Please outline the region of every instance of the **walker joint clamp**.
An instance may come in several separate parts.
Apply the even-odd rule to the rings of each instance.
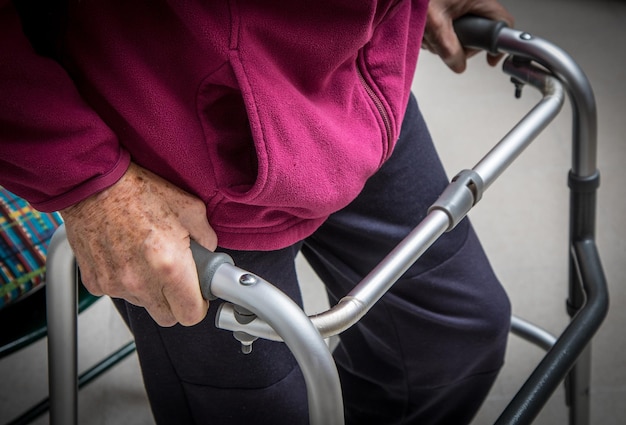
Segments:
[[[450,224],[447,231],[452,230],[466,215],[475,204],[481,199],[484,187],[483,181],[479,174],[472,170],[463,170],[456,175],[434,204],[428,210],[429,213],[436,209],[445,212],[449,219]]]
[[[242,331],[234,331],[233,334],[234,338],[241,343],[241,349],[243,354],[250,354],[252,351],[252,346],[253,342],[259,338]],[[241,306],[234,304],[233,307],[234,312],[234,316],[237,322],[243,325],[245,325],[251,322],[257,318],[256,314]],[[252,276],[251,274],[246,276]]]

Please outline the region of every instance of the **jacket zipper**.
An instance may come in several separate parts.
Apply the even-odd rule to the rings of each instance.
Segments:
[[[359,79],[364,88],[368,95],[370,97],[379,113],[384,124],[387,137],[387,143],[392,144],[392,131],[390,118],[388,113],[383,103],[380,98],[366,80],[359,66],[356,67],[356,68]]]

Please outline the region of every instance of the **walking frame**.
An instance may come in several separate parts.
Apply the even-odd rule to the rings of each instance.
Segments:
[[[559,384],[565,379],[571,425],[589,424],[590,342],[608,312],[608,291],[595,242],[596,191],[599,185],[599,173],[596,167],[596,106],[591,86],[583,72],[568,54],[553,44],[529,33],[509,28],[503,23],[476,17],[464,17],[454,24],[464,46],[508,55],[502,70],[511,76],[517,88],[528,84],[543,94],[542,98],[504,138],[471,169],[461,171],[444,191],[421,223],[351,291],[334,306],[325,312],[309,317],[288,297],[263,279],[235,266],[228,255],[211,253],[197,245],[192,246],[204,296],[208,299],[220,298],[225,301],[217,315],[216,326],[232,332],[248,353],[257,337],[284,342],[293,353],[305,377],[311,425],[339,425],[344,423],[342,396],[337,370],[325,339],[343,332],[359,321],[415,261],[444,233],[454,227],[480,199],[483,193],[559,113],[567,93],[573,110],[572,163],[568,184],[570,189],[569,282],[567,305],[571,321],[558,338],[522,319],[513,316],[511,332],[547,350],[545,356],[497,420],[497,424],[530,424]],[[65,235],[65,229],[61,226],[52,240],[49,252],[47,285],[49,342],[49,380],[51,403],[51,424],[77,424],[76,345],[76,272],[75,261]]]

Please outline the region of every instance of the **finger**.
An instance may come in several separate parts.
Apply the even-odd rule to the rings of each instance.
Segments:
[[[199,211],[188,211],[185,216],[181,216],[181,225],[189,232],[191,239],[192,239],[211,251],[216,251],[218,241],[217,236],[214,230],[210,225],[207,218],[206,208],[203,202],[198,201],[196,208]]]
[[[169,206],[176,216],[182,226],[191,236],[191,238],[209,250],[214,251],[217,247],[217,236],[214,230],[210,225],[208,221],[206,207],[205,203],[200,199],[188,193],[165,182],[172,193],[173,199]]]
[[[76,261],[77,261],[79,272],[79,277],[80,281],[90,294],[99,297],[105,295],[104,291],[99,284],[97,277],[97,273],[95,273],[94,268],[89,266],[87,261],[83,261],[77,257]]]
[[[434,27],[439,29],[431,32],[429,38],[428,44],[450,69],[457,73],[462,73],[466,68],[467,53],[461,44],[454,30],[452,22],[450,19],[443,18],[434,22]]]
[[[181,274],[174,278],[170,283],[163,286],[162,292],[164,297],[167,301],[172,314],[181,325],[188,326],[195,325],[204,319],[208,310],[208,302],[202,296],[200,285],[196,268],[190,249],[188,247],[177,260],[179,269]]]
[[[96,269],[95,262],[91,256],[89,250],[79,249],[73,248],[79,244],[75,242],[73,247],[68,231],[68,241],[70,241],[70,246],[72,246],[72,250],[75,254],[75,259],[78,266],[80,283],[87,289],[89,293],[95,296],[104,296],[104,289],[99,285],[98,276]]]
[[[444,49],[440,55],[444,62],[450,69],[456,73],[461,73],[465,71],[467,64],[467,55],[465,50],[460,43],[454,32],[451,34],[446,34],[446,43],[442,46]]]
[[[495,55],[488,53],[487,56],[487,63],[491,66],[496,66],[500,61],[503,57],[505,55],[501,54]]]
[[[191,229],[190,234],[191,238],[198,243],[209,250],[214,252],[217,247],[218,241],[217,235],[214,230],[208,223],[205,219],[202,223],[199,223],[197,227]]]
[[[176,318],[172,311],[167,299],[162,292],[158,274],[151,275],[147,272],[140,274],[135,274],[133,269],[125,269],[118,277],[122,285],[112,287],[107,294],[115,298],[120,298],[135,306],[143,307],[158,325],[164,327],[171,327],[178,323]]]
[[[122,299],[135,306],[144,308],[157,324],[163,327],[169,327],[175,325],[177,322],[172,312],[166,299],[161,292],[159,280],[160,275],[151,271],[149,267],[144,267],[136,268],[127,264],[114,267],[115,274],[109,273],[109,269],[103,269],[98,275],[98,283],[105,294],[113,298],[117,298]]]
[[[208,309],[208,302],[202,298],[197,272],[190,248],[190,240],[188,235],[185,231],[179,238],[171,238],[161,239],[161,235],[154,233],[145,240],[146,259],[152,274],[155,278],[153,282],[148,282],[153,290],[151,296],[154,301],[163,300],[168,309],[177,322],[187,326],[199,323],[205,316]],[[160,304],[153,307],[159,309]],[[179,229],[182,233],[185,229]]]
[[[157,324],[162,327],[170,327],[175,325],[179,322],[172,312],[170,307],[165,297],[161,293],[160,296],[154,296],[147,298],[145,302],[140,299],[130,296],[125,296],[124,299],[128,302],[134,305],[145,308],[148,313]]]

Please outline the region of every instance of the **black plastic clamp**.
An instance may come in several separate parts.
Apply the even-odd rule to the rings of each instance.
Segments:
[[[597,170],[593,175],[585,177],[580,176],[576,175],[570,170],[568,177],[568,186],[572,191],[581,193],[584,192],[594,192],[599,188],[600,184],[600,174]]]
[[[452,230],[467,214],[474,205],[481,199],[484,188],[484,183],[479,174],[472,170],[463,170],[455,176],[434,204],[428,210],[429,213],[434,210],[440,210],[446,213],[448,216],[450,224],[447,231]]]

